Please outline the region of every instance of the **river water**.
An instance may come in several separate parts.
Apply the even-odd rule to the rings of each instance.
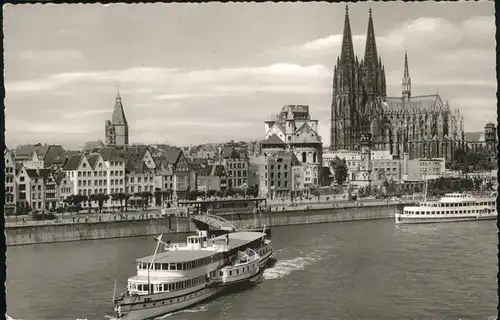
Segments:
[[[497,296],[496,274],[497,270],[497,229],[494,221],[398,226],[391,220],[377,220],[274,228],[272,241],[278,263],[264,272],[264,281],[255,287],[201,304],[190,309],[161,317],[170,320],[250,320],[381,319],[385,320],[418,319],[487,319],[496,316]],[[15,319],[34,320],[59,320],[74,319],[103,320],[113,317],[112,300],[114,280],[118,278],[118,287],[123,288],[127,277],[135,273],[134,259],[151,254],[154,243],[153,237],[133,238],[9,247],[7,254],[7,314]],[[172,236],[172,241],[184,239]]]

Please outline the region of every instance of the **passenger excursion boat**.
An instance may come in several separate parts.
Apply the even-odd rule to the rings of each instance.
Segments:
[[[246,282],[255,282],[261,274],[272,254],[271,240],[266,239],[266,234],[262,232],[236,232],[209,238],[206,231],[198,231],[198,235],[188,236],[186,244],[172,244],[163,242],[160,235],[157,239],[157,243],[153,255],[137,259],[137,275],[128,279],[127,290],[118,298],[114,298],[116,315],[118,319],[129,320],[139,320],[152,318],[186,308],[216,295],[229,287],[233,287]],[[164,246],[164,252],[159,252],[160,245]]]
[[[260,265],[260,255],[248,247],[245,252],[240,252],[232,257],[230,259],[231,265],[221,268],[220,270],[213,279],[214,283],[218,284],[222,286],[227,286],[238,283],[249,283],[249,284],[257,282],[260,277],[261,271],[262,269]]]
[[[476,198],[470,194],[464,193],[451,193],[446,195],[437,201],[425,201],[420,203],[416,206],[408,206],[404,208],[402,213],[395,212],[395,219],[397,224],[427,223],[442,222],[471,221],[480,220],[497,219],[496,198]]]

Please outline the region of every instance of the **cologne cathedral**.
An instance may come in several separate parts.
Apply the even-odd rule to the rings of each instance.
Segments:
[[[358,59],[354,53],[348,10],[346,5],[346,11],[341,51],[334,69],[332,106],[331,107],[331,150],[359,150],[361,135],[367,132],[371,138],[370,144],[373,150],[390,150],[393,156],[402,160],[404,153],[408,153],[409,159],[422,158],[446,158],[449,162],[452,158],[455,149],[464,145],[463,119],[458,110],[452,111],[447,102],[442,100],[439,94],[411,96],[411,82],[407,55],[405,51],[401,97],[387,97],[385,72],[381,57],[377,53],[376,41],[371,9],[369,11],[369,16],[364,59]]]

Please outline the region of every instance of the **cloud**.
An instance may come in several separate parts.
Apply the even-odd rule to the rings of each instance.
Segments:
[[[318,64],[306,66],[295,64],[280,63],[267,66],[195,70],[159,68],[132,68],[121,70],[114,70],[99,72],[76,72],[55,74],[50,76],[34,80],[6,82],[6,94],[27,93],[54,94],[62,90],[66,91],[72,88],[76,90],[84,90],[84,85],[102,89],[103,84],[120,84],[134,94],[148,94],[158,100],[175,100],[199,98],[219,97],[229,95],[237,95],[258,92],[287,93],[301,93],[322,92],[325,87],[325,81],[329,81],[329,71],[325,66]]]
[[[493,16],[477,16],[469,19],[460,24],[456,25],[445,19],[441,18],[423,17],[413,20],[407,21],[385,34],[377,35],[377,46],[384,51],[389,51],[395,48],[400,50],[406,46],[412,50],[418,48],[419,51],[424,51],[429,48],[436,49],[440,47],[460,46],[461,47],[468,46],[472,48],[479,44],[490,43],[494,40],[495,24]],[[313,40],[299,45],[270,50],[273,54],[291,53],[305,55],[322,55],[340,51],[342,40],[342,34],[333,34],[326,37]],[[353,35],[353,42],[357,55],[361,54],[364,50],[366,34]]]
[[[97,109],[95,110],[88,110],[70,113],[67,112],[62,114],[61,118],[66,120],[71,119],[86,117],[103,114],[109,114],[111,110],[107,109],[103,110],[104,109]]]
[[[78,135],[83,135],[95,132],[84,123],[79,124],[77,123],[69,123],[61,121],[55,123],[45,122],[27,121],[23,119],[14,118],[10,118],[6,123],[6,130],[12,129],[10,130],[17,132],[22,132],[26,134],[40,134],[55,135],[59,134]],[[22,128],[22,130],[18,129]]]
[[[83,54],[77,50],[24,50],[19,53],[19,59],[24,60],[40,62],[47,63],[59,63],[63,60],[79,60],[84,58]]]

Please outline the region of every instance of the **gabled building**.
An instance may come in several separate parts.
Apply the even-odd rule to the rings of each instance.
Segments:
[[[31,210],[44,211],[56,207],[54,202],[55,200],[55,188],[53,188],[53,182],[51,179],[51,173],[50,169],[29,169],[23,168],[21,178],[24,178],[26,193],[26,202]]]
[[[16,166],[13,151],[6,148],[4,151],[4,180],[5,184],[4,205],[4,215],[12,215],[16,213],[16,201],[17,197],[16,178]]]
[[[128,161],[129,159],[133,163],[141,162],[145,164],[150,170],[156,170],[156,165],[149,147],[144,145],[139,146],[130,146],[124,147],[121,152],[119,152],[120,156]]]
[[[125,193],[125,159],[119,155],[115,148],[109,147],[99,149],[99,153],[102,158],[103,162],[103,167],[105,167],[107,171],[107,176],[106,174],[107,182],[107,194],[111,195],[117,193]]]
[[[14,151],[15,159],[16,162],[20,162],[21,163],[24,161],[28,161],[32,159],[33,152],[34,152],[36,148],[42,146],[39,142],[38,144],[30,145],[21,145],[17,147]]]
[[[219,153],[216,157],[216,161],[215,164],[223,165],[227,174],[228,189],[240,189],[248,187],[248,171],[249,163],[247,158],[239,152],[233,147],[226,147],[228,146],[220,148]]]
[[[67,155],[65,151],[62,146],[58,145],[45,145],[37,144],[35,145],[27,145],[16,148],[16,161],[24,164],[28,168],[35,169],[48,168],[54,165],[61,166],[63,165],[66,159]]]
[[[73,195],[73,184],[65,172],[59,167],[53,167],[51,170],[53,179],[54,179],[56,186],[56,202],[59,207],[65,207],[66,205],[65,201],[69,196]]]
[[[168,162],[172,164],[174,172],[176,183],[176,190],[178,194],[183,194],[190,190],[196,190],[196,174],[191,168],[187,158],[185,157],[183,152],[179,149],[166,149],[168,150],[163,150],[162,154]]]
[[[207,166],[202,173],[197,176],[197,186],[199,191],[208,191],[212,190],[217,191],[223,191],[228,189],[228,178],[224,165],[213,164]]]
[[[91,189],[93,184],[92,183],[92,177],[93,173],[90,165],[86,156],[84,155],[74,155],[69,158],[62,169],[69,178],[74,187],[72,192],[76,195],[89,195],[93,193]],[[106,187],[101,183],[101,189]],[[101,179],[105,179],[103,176]]]
[[[26,168],[20,163],[16,163],[16,177],[15,175],[17,189],[16,206],[16,210],[18,214],[26,214],[31,211],[32,205],[31,186],[30,179],[26,171]],[[35,203],[35,207],[37,206]]]
[[[270,155],[276,152],[284,151],[293,152],[298,160],[304,165],[302,166],[305,172],[305,184],[306,188],[318,187],[319,183],[319,174],[322,163],[322,140],[318,133],[318,120],[311,119],[308,105],[286,105],[281,110],[279,114],[275,116],[270,120],[265,122],[265,139],[261,143],[261,152],[266,156]]]
[[[149,168],[143,161],[135,161],[130,159],[127,161],[126,172],[126,193],[132,195],[137,193],[146,192],[151,192],[151,194],[154,194],[155,188],[155,173],[154,169]]]

